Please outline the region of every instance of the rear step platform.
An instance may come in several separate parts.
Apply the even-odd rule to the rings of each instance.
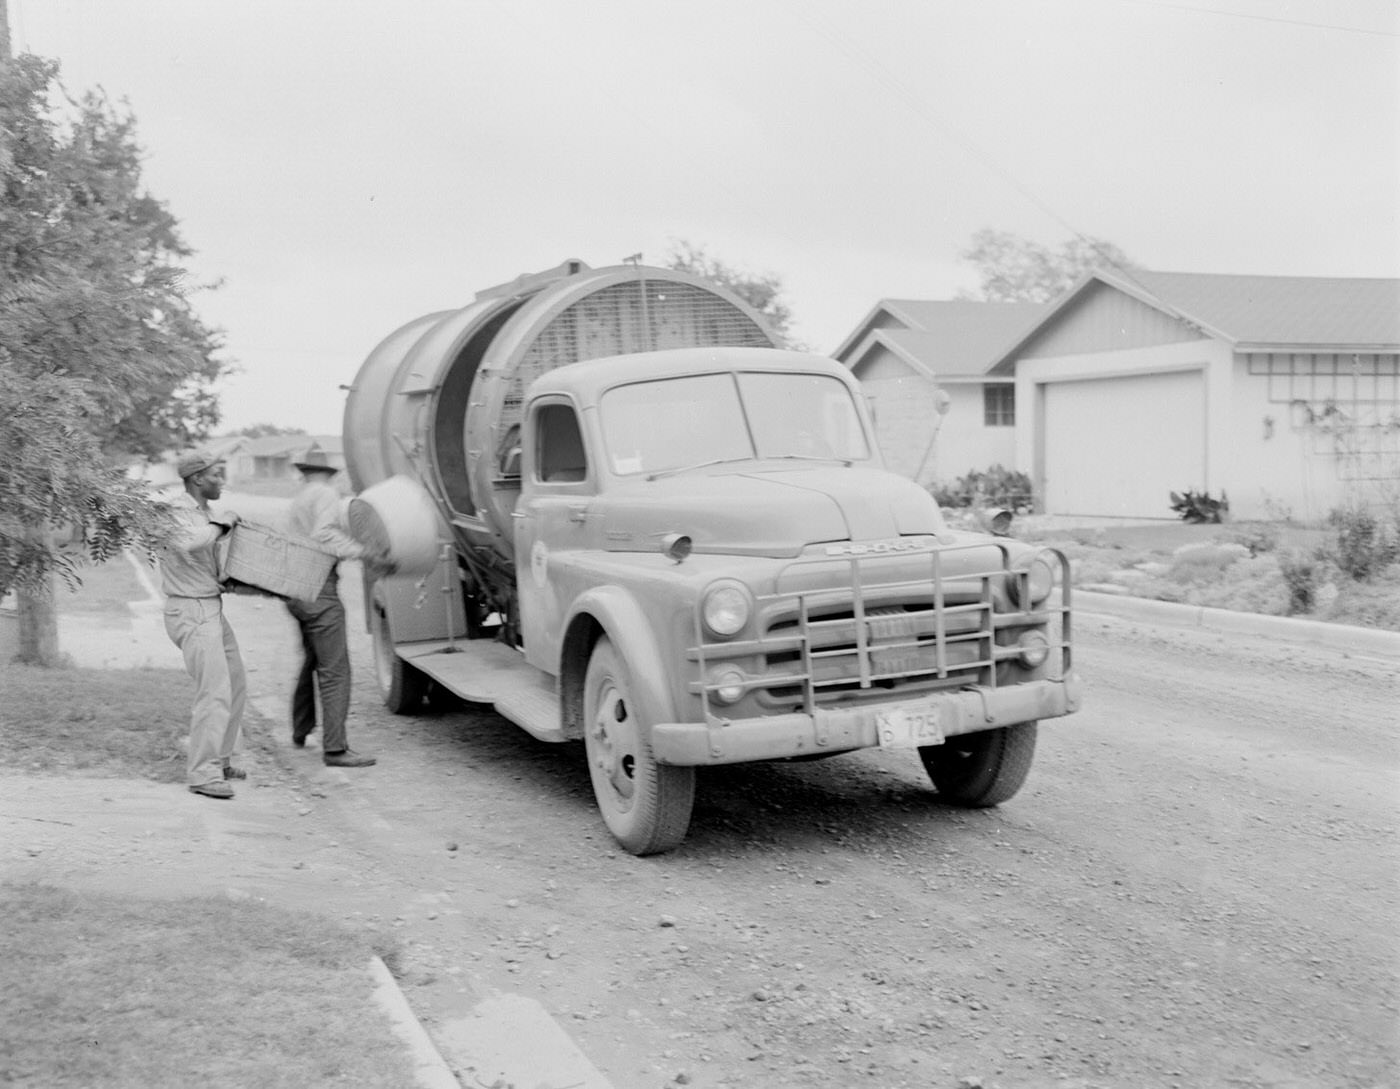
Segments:
[[[566,740],[562,729],[560,708],[554,679],[528,664],[520,652],[502,643],[488,640],[434,640],[400,645],[396,650],[405,661],[464,700],[493,706],[496,711],[542,741],[561,742]]]

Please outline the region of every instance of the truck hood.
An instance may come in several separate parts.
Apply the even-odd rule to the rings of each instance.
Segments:
[[[882,470],[823,466],[816,468],[689,474],[630,484],[595,499],[590,505],[589,517],[600,516],[607,549],[620,551],[655,550],[669,533],[690,536],[695,552],[780,557],[796,557],[807,545],[839,541],[875,541],[907,535],[942,533],[945,529],[939,509],[929,494],[912,481]]]

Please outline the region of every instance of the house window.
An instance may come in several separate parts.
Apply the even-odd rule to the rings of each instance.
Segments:
[[[989,426],[1013,426],[1015,422],[1015,386],[1008,384],[988,384],[983,386],[984,398],[984,425]]]

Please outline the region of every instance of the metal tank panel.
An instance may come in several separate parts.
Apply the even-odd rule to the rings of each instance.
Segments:
[[[501,487],[500,460],[521,420],[525,391],[537,377],[560,366],[595,358],[669,348],[718,346],[775,347],[774,339],[757,313],[734,294],[685,272],[640,266],[623,266],[586,272],[554,282],[519,308],[495,336],[477,373],[465,419],[467,469],[480,518],[492,529],[494,546],[509,559],[512,551],[510,514],[516,499],[516,490]]]
[[[426,330],[452,312],[444,311],[422,316],[402,326],[385,338],[373,349],[359,369],[347,395],[343,416],[342,439],[347,471],[352,488],[357,492],[393,474],[395,470],[387,446],[390,441],[390,430],[384,417],[396,390],[396,381],[409,351]]]

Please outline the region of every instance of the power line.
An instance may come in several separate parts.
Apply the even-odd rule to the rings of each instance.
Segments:
[[[1178,10],[1198,14],[1299,26],[1308,28],[1330,30],[1367,35],[1394,38],[1400,38],[1400,32],[1307,21],[1276,16],[1260,15],[1170,2],[1166,0],[1118,0],[1118,2],[1135,4],[1142,6]]]
[[[849,59],[861,65],[877,79],[896,92],[910,109],[940,130],[1076,239],[1091,249],[1105,266],[1109,267],[1157,302],[1169,313],[1185,321],[1189,319],[1139,279],[1131,266],[1119,261],[1104,249],[1100,241],[1082,231],[999,162],[980,148],[974,141],[929,108],[914,91],[888,71],[887,67],[848,37],[843,39],[828,27],[817,26],[815,21],[809,19],[809,25]]]

